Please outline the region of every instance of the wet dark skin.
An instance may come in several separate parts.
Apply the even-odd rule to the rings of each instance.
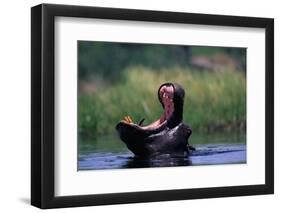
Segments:
[[[138,157],[146,157],[155,156],[163,154],[181,155],[188,155],[190,151],[194,149],[194,148],[188,145],[188,140],[192,132],[191,127],[182,122],[183,107],[184,101],[185,91],[179,84],[173,83],[165,83],[160,86],[158,90],[158,98],[163,108],[163,113],[159,119],[152,123],[146,126],[142,126],[143,119],[139,124],[135,124],[130,116],[125,116],[123,120],[116,125],[116,129],[121,139],[132,152]]]

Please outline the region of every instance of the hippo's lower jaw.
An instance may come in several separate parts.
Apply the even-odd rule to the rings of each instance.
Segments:
[[[119,122],[116,127],[121,140],[125,143],[129,150],[131,150],[136,156],[141,157],[149,157],[164,154],[181,155],[188,155],[189,151],[188,146],[188,139],[191,134],[191,129],[187,124],[181,123],[173,128],[169,129],[166,122],[162,124],[162,125],[155,129],[146,130],[135,124],[130,124],[123,122]]]

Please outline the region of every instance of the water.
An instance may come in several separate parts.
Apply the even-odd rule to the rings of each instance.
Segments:
[[[197,150],[193,151],[189,157],[162,155],[148,159],[140,159],[135,157],[118,138],[116,135],[112,136],[102,137],[94,141],[83,141],[79,143],[78,166],[78,170],[107,169],[136,168],[159,167],[205,165],[230,164],[246,163],[246,138],[245,134],[222,133],[216,134],[192,135],[190,142]]]

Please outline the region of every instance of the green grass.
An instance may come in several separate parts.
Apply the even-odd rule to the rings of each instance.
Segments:
[[[184,109],[184,122],[190,124],[193,129],[202,132],[218,128],[241,128],[241,123],[245,123],[246,117],[246,81],[244,73],[232,70],[227,70],[219,72],[213,72],[176,68],[165,70],[151,70],[141,67],[132,67],[125,71],[119,83],[102,87],[92,94],[79,96],[79,131],[81,136],[89,136],[94,137],[115,132],[115,126],[124,116],[130,115],[135,123],[145,117],[145,125],[159,118],[162,112],[162,108],[157,97],[157,90],[161,83],[168,82],[176,82],[182,85],[185,89],[186,93]]]

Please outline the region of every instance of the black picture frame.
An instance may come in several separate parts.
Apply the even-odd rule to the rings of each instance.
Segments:
[[[37,207],[45,209],[50,208],[114,204],[146,202],[177,200],[188,199],[209,198],[266,194],[270,194],[274,193],[274,20],[270,18],[264,18],[233,16],[200,14],[171,12],[107,8],[97,7],[74,6],[46,4],[42,4],[31,8],[31,204]],[[55,143],[54,132],[55,113],[54,56],[54,21],[57,16],[69,17],[92,18],[154,22],[191,24],[225,26],[231,26],[255,28],[264,28],[266,33],[265,64],[266,105],[265,152],[265,184],[257,185],[235,186],[231,186],[207,188],[136,192],[104,194],[62,196],[56,197],[54,194],[55,185],[54,156]]]

